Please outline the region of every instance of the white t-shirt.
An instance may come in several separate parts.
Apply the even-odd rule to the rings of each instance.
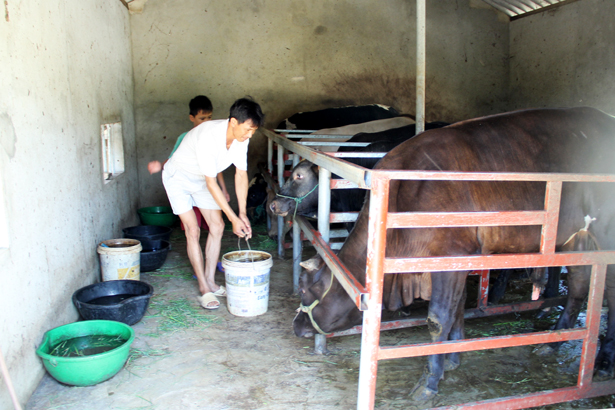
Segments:
[[[247,155],[249,139],[243,142],[233,141],[230,148],[226,150],[226,135],[229,119],[207,121],[202,123],[188,132],[170,159],[175,167],[183,171],[193,174],[214,177],[232,164],[241,170],[247,171]]]

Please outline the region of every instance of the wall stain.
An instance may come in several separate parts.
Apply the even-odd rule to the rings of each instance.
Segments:
[[[320,25],[314,29],[314,34],[317,35],[322,35],[327,33],[328,29],[327,27]]]
[[[414,77],[403,77],[373,70],[358,74],[339,74],[328,82],[324,83],[323,88],[327,90],[329,98],[323,99],[323,105],[330,107],[335,106],[371,104],[376,103],[391,106],[401,113],[414,115],[416,111],[416,81]],[[451,106],[446,97],[438,92],[439,87],[428,76],[426,80],[427,87],[426,102],[426,121],[446,121],[451,122],[457,120],[454,116],[455,109],[446,108]]]

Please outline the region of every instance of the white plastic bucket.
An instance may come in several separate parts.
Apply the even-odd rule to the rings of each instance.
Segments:
[[[225,276],[227,295],[227,306],[230,313],[237,316],[247,317],[260,315],[266,313],[268,306],[269,288],[270,270],[273,264],[272,256],[269,253],[260,251],[236,251],[224,254],[222,260],[222,265],[225,271]]]
[[[101,242],[98,246],[97,250],[100,258],[102,281],[118,280],[140,280],[140,253],[142,249],[140,241],[133,239],[112,239]]]

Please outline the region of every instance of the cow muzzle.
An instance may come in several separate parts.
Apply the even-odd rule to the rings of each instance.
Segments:
[[[293,320],[293,329],[297,337],[309,338],[313,337],[316,333],[309,322],[308,316],[302,312],[299,311]]]
[[[269,208],[271,212],[275,215],[283,217],[287,216],[290,210],[290,206],[287,206],[288,209],[281,209],[283,208],[278,200],[274,200],[269,204]],[[289,205],[293,203],[291,202],[290,201]]]

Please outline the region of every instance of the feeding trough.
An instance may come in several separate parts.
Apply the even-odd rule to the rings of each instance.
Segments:
[[[141,226],[136,226],[125,228],[122,230],[125,238],[135,239],[140,241],[147,240],[162,240],[169,241],[172,230],[172,228],[163,226],[155,225],[139,225]]]
[[[145,239],[141,241],[142,247],[140,265],[141,263],[141,272],[147,272],[155,270],[159,268],[164,264],[171,246],[170,242],[166,240],[149,240]]]
[[[177,216],[173,214],[171,207],[165,206],[155,206],[153,207],[147,207],[141,208],[137,210],[138,214],[143,225],[154,225],[170,227],[176,222]]]
[[[42,343],[36,351],[37,355],[42,359],[45,367],[52,377],[65,384],[77,386],[91,386],[106,380],[118,373],[124,365],[128,357],[130,346],[134,339],[134,332],[130,326],[116,321],[98,320],[92,321],[77,322],[51,329],[45,333]]]
[[[101,282],[84,287],[74,292],[72,297],[73,303],[79,312],[82,318],[86,320],[95,320],[99,319],[119,321],[128,325],[132,325],[140,321],[146,312],[150,299],[153,294],[153,287],[146,282],[129,280],[117,280]]]

